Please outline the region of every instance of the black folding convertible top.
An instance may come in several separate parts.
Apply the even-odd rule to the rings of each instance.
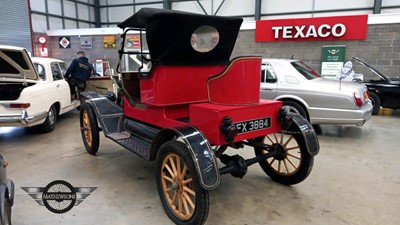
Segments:
[[[162,65],[194,65],[217,64],[224,64],[228,62],[235,44],[238,33],[243,19],[241,18],[229,17],[211,16],[178,11],[148,8],[143,8],[117,26],[123,29],[128,28],[144,28],[146,31],[146,37],[148,46],[152,60]],[[211,52],[201,53],[194,50],[191,45],[191,37],[193,32],[202,25],[208,25],[217,29],[219,33],[219,43]]]

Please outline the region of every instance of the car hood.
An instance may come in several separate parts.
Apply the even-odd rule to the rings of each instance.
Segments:
[[[366,62],[357,57],[353,57],[352,60],[356,61],[362,65],[370,69],[371,70],[378,76],[382,79],[387,82],[390,82],[391,80],[391,78],[385,74],[383,73],[382,73],[372,66],[370,65]]]
[[[38,80],[38,76],[34,68],[30,58],[27,52],[24,48],[15,47],[11,46],[4,46],[0,45],[0,80],[11,80],[15,81],[22,80]]]

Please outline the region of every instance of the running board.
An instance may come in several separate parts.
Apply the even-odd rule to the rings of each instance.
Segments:
[[[114,141],[130,151],[142,157],[147,160],[149,160],[150,156],[150,154],[151,142],[148,141],[136,136],[130,134],[129,132],[124,131],[118,133],[106,134],[106,137]]]

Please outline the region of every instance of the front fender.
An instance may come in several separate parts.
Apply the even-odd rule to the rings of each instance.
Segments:
[[[88,91],[90,92],[82,92],[81,95],[84,100],[85,104],[89,104],[92,108],[96,116],[97,121],[100,125],[105,134],[120,132],[123,128],[123,123],[124,119],[123,108],[111,101],[105,97],[98,94],[99,93]]]
[[[158,149],[164,142],[175,138],[178,139],[182,139],[183,143],[185,143],[193,159],[201,185],[204,189],[209,190],[215,189],[219,185],[220,179],[219,169],[218,168],[216,158],[207,139],[206,138],[203,133],[194,127],[190,126],[184,126],[180,127],[177,127],[165,129],[160,132],[156,137],[153,142],[151,150],[151,158],[154,158],[156,154]]]

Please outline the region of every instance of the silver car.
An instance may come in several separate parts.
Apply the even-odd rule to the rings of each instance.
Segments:
[[[261,98],[268,99],[279,100],[283,101],[283,105],[287,107],[290,111],[297,113],[308,119],[313,124],[348,124],[363,125],[366,121],[370,119],[373,107],[368,97],[367,89],[365,85],[361,84],[330,79],[322,77],[303,62],[298,60],[280,59],[263,59],[262,64],[261,89]]]

